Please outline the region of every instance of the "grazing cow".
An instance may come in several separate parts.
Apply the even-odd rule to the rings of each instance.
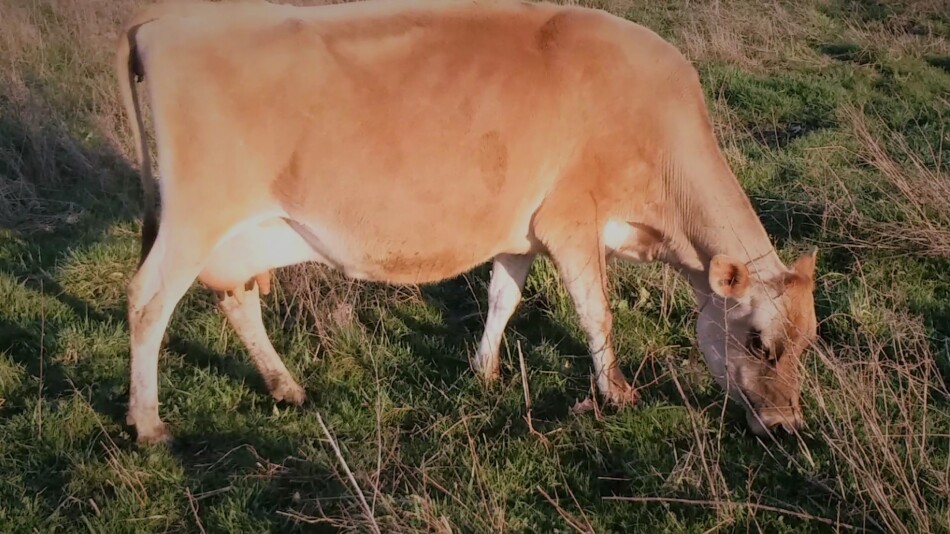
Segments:
[[[135,137],[146,201],[140,266],[128,286],[131,357],[129,419],[141,442],[166,441],[170,436],[158,412],[157,370],[159,349],[173,309],[195,279],[210,287],[276,399],[300,404],[306,396],[271,345],[262,322],[259,295],[268,289],[271,269],[303,262],[321,262],[357,279],[403,284],[430,283],[454,277],[492,259],[490,307],[473,366],[486,381],[497,379],[503,329],[519,303],[532,260],[540,253],[552,258],[586,331],[599,393],[618,406],[635,402],[638,396],[617,365],[611,342],[611,316],[605,289],[607,260],[663,261],[677,268],[693,286],[699,306],[697,341],[716,380],[745,406],[750,427],[760,435],[779,425],[791,430],[801,425],[799,358],[817,333],[813,299],[815,252],[803,255],[789,268],[780,260],[749,201],[717,147],[696,70],[673,46],[637,24],[592,9],[510,1],[369,1],[316,7],[283,6],[260,2],[155,5],[140,12],[123,31],[117,56],[119,85]],[[136,81],[145,80],[153,116],[160,178],[152,178]]]

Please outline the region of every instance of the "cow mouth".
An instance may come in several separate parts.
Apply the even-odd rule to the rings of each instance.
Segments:
[[[747,411],[747,421],[753,433],[760,437],[765,437],[781,435],[796,435],[805,425],[801,410],[791,406],[785,407],[770,407]]]

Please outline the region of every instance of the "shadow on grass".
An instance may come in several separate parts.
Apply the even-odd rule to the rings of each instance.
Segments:
[[[755,210],[777,249],[780,249],[790,243],[802,242],[817,243],[822,232],[822,226],[823,208],[816,203],[812,204],[771,198],[751,198]]]
[[[315,526],[294,520],[286,514],[299,514],[305,517],[340,517],[348,513],[341,507],[346,503],[352,504],[353,496],[351,489],[343,484],[344,475],[336,470],[337,466],[310,461],[299,457],[300,444],[291,436],[281,435],[277,429],[261,428],[242,428],[238,430],[219,431],[200,426],[200,433],[179,433],[172,449],[186,471],[187,483],[192,493],[202,500],[201,507],[213,511],[217,506],[225,510],[233,507],[234,501],[244,499],[249,488],[260,487],[252,501],[242,502],[241,509],[258,524],[265,524],[269,530],[273,529],[312,532]],[[335,531],[326,526],[322,531]]]
[[[932,56],[927,56],[926,60],[928,64],[936,68],[938,68],[949,74],[950,74],[950,56],[944,56],[930,55]]]
[[[853,62],[858,65],[873,65],[877,59],[872,51],[853,43],[843,42],[817,44],[818,51],[836,60]]]

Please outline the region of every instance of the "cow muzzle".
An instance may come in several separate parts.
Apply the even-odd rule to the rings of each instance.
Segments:
[[[770,434],[775,435],[782,431],[788,434],[795,434],[805,426],[804,418],[800,408],[796,407],[783,407],[781,408],[760,408],[754,411],[747,411],[747,421],[753,433],[760,437],[768,437]]]

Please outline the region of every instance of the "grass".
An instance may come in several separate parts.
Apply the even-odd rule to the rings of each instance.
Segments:
[[[136,447],[124,420],[129,365],[124,289],[136,263],[140,202],[110,68],[114,31],[138,3],[133,0],[0,0],[0,474],[0,530],[7,531],[428,531],[832,531],[947,532],[950,526],[950,220],[948,120],[950,17],[940,1],[809,0],[804,2],[726,0],[714,2],[607,0],[585,2],[648,25],[680,46],[700,71],[724,150],[785,259],[818,244],[820,343],[804,363],[807,429],[796,439],[769,443],[753,438],[693,350],[693,303],[684,283],[662,266],[615,266],[610,270],[617,348],[625,371],[636,376],[644,400],[636,409],[572,415],[571,406],[590,393],[590,361],[570,303],[548,262],[536,265],[506,339],[501,385],[486,392],[467,367],[486,309],[487,267],[435,286],[404,288],[351,282],[317,267],[282,270],[264,315],[275,344],[312,399],[302,409],[275,405],[205,290],[194,288],[177,309],[161,364],[162,413],[179,437],[173,449]]]

